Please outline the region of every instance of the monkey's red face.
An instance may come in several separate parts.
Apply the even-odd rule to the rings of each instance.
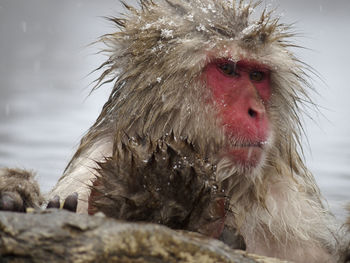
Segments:
[[[245,167],[255,167],[261,162],[265,147],[269,137],[270,129],[269,121],[266,110],[271,97],[270,76],[270,72],[268,68],[258,63],[244,60],[238,61],[237,63],[226,59],[222,59],[209,64],[206,68],[204,73],[206,78],[207,84],[212,91],[214,101],[217,106],[220,117],[226,134],[232,143],[227,150],[234,162]]]

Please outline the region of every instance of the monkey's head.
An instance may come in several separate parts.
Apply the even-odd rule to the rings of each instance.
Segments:
[[[195,154],[212,163],[216,168],[216,180],[221,181],[232,177],[242,181],[250,181],[268,174],[269,169],[275,169],[279,171],[289,170],[293,173],[307,173],[298,153],[300,126],[298,111],[302,102],[309,100],[304,87],[308,85],[304,77],[304,67],[288,49],[293,45],[288,41],[292,35],[288,26],[280,23],[278,18],[272,18],[272,12],[263,11],[259,16],[254,12],[259,4],[245,4],[241,2],[218,0],[160,0],[154,1],[142,0],[140,10],[124,4],[129,11],[123,18],[111,18],[120,29],[117,33],[104,36],[101,40],[107,44],[110,58],[100,67],[106,69],[98,81],[115,81],[114,89],[95,127],[112,127],[115,134],[114,151],[118,151],[125,140],[137,141],[137,154],[145,159],[149,158],[145,149],[140,146],[146,145],[144,138],[152,142],[165,141],[170,134],[177,140],[184,141],[192,145]]]

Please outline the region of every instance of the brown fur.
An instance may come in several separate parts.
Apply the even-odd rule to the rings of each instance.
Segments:
[[[96,86],[109,82],[114,82],[114,88],[98,119],[82,140],[79,148],[52,194],[65,195],[74,188],[81,188],[82,203],[88,201],[90,180],[98,179],[92,188],[94,193],[90,210],[96,209],[118,218],[159,222],[173,227],[202,231],[200,227],[215,223],[217,218],[201,221],[202,217],[215,215],[214,211],[221,213],[217,201],[223,196],[229,199],[224,207],[230,211],[225,222],[226,226],[242,235],[249,251],[301,262],[335,262],[340,259],[342,236],[334,218],[323,206],[320,193],[312,175],[305,166],[300,155],[301,149],[300,141],[301,127],[299,112],[305,103],[312,103],[307,94],[308,85],[305,64],[294,57],[289,48],[294,46],[290,39],[293,35],[288,25],[280,23],[278,18],[272,18],[272,12],[263,11],[259,19],[255,21],[251,19],[258,4],[234,3],[222,0],[162,0],[156,1],[142,0],[140,10],[125,4],[128,12],[123,18],[111,18],[120,31],[102,37],[109,59],[99,68],[104,70]],[[267,65],[271,70],[272,92],[271,102],[267,109],[272,125],[273,136],[267,149],[265,162],[255,169],[238,168],[222,154],[225,147],[231,143],[224,135],[215,107],[205,102],[211,95],[200,75],[209,62],[219,58],[227,58],[237,61],[243,58]],[[183,169],[174,168],[177,162],[184,163],[185,157],[190,159]],[[217,188],[224,193],[217,195]]]
[[[99,175],[92,190],[98,195],[90,197],[91,207],[97,211],[101,211],[109,216],[130,221],[143,221],[160,223],[176,229],[184,229],[196,231],[215,236],[216,233],[207,233],[206,225],[214,223],[223,218],[224,214],[224,206],[221,214],[216,211],[221,209],[217,203],[225,199],[225,193],[218,190],[212,191],[215,181],[213,176],[215,168],[205,160],[199,158],[195,153],[191,145],[183,141],[177,141],[172,134],[153,145],[143,143],[141,139],[134,143],[140,144],[139,148],[146,146],[148,152],[152,151],[152,156],[145,160],[139,160],[135,148],[125,145],[122,151],[100,163],[100,167],[97,171]],[[204,219],[203,214],[207,215]]]
[[[14,169],[2,168],[0,171],[0,198],[1,202],[0,206],[0,210],[9,210],[23,212],[29,207],[33,208],[37,208],[41,205],[44,200],[41,195],[39,186],[37,182],[34,178],[34,174],[28,171],[19,169]]]

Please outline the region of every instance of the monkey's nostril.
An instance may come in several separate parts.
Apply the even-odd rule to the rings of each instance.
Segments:
[[[249,116],[253,118],[255,118],[257,116],[257,112],[254,110],[250,108],[249,107],[248,114]]]

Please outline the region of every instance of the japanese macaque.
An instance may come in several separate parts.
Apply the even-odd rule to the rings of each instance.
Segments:
[[[111,217],[133,221],[145,221],[163,224],[173,228],[196,231],[212,237],[233,240],[231,245],[255,253],[300,262],[337,262],[341,260],[343,236],[337,222],[322,204],[320,192],[312,175],[305,166],[301,157],[300,135],[302,130],[299,112],[304,103],[311,102],[307,94],[308,84],[305,65],[290,52],[292,30],[266,10],[257,15],[258,4],[220,0],[142,0],[139,9],[124,4],[128,12],[124,17],[111,19],[119,28],[118,32],[102,36],[109,58],[99,69],[103,71],[97,85],[113,82],[114,88],[98,119],[82,139],[79,148],[58,183],[50,194],[50,198],[56,195],[65,198],[75,192],[79,195],[77,212],[93,214],[100,211]]]

